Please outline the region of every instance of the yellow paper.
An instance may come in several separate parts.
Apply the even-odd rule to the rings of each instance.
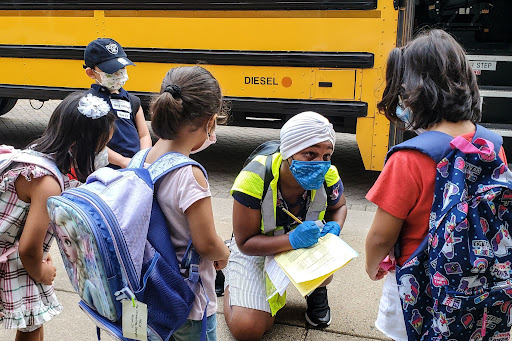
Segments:
[[[281,253],[275,256],[275,260],[287,275],[295,286],[303,296],[307,295],[321,284],[331,275],[349,262],[359,254],[339,237],[329,233],[323,237],[314,245],[308,248],[302,248]]]
[[[306,296],[316,289],[317,288],[330,276],[335,273],[338,269],[330,273],[316,279],[309,281],[298,283],[294,282],[293,279],[290,278],[291,283],[294,285],[302,296]]]

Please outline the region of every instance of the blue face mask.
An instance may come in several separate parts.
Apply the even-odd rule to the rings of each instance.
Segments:
[[[401,105],[397,105],[396,110],[396,114],[399,119],[404,122],[405,126],[408,130],[412,130],[411,128],[411,124],[410,117],[412,112],[410,108],[407,108],[403,109]],[[419,128],[421,129],[414,130],[418,135],[426,131],[423,129]]]
[[[331,161],[301,161],[293,160],[289,167],[292,174],[301,187],[307,190],[315,190],[320,188],[325,180],[325,176],[331,165]]]

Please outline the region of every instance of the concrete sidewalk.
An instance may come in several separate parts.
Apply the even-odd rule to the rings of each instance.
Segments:
[[[388,340],[373,325],[376,316],[383,282],[373,282],[368,278],[364,269],[364,241],[373,218],[374,213],[365,211],[349,210],[348,217],[341,235],[343,239],[353,247],[359,253],[359,257],[354,260],[335,274],[333,282],[328,286],[329,303],[331,308],[332,320],[331,326],[323,330],[310,329],[306,325],[304,317],[306,303],[295,288],[289,286],[287,306],[278,313],[275,326],[270,333],[265,336],[262,340],[289,340],[298,341],[305,340],[309,341],[336,340],[356,341],[369,340]],[[96,340],[96,331],[94,325],[78,306],[79,297],[74,291],[66,275],[58,249],[55,243],[51,253],[57,266],[57,277],[55,283],[58,297],[64,307],[64,312],[45,325],[45,341],[62,340],[72,340],[81,341]],[[231,223],[232,199],[213,198],[213,202],[217,229],[224,239],[230,238],[232,227]],[[218,300],[218,340],[233,340],[224,321],[222,298]],[[0,340],[14,340],[16,331],[0,329]],[[114,340],[103,332],[101,340]]]

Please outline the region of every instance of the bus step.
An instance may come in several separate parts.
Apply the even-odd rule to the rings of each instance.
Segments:
[[[493,87],[489,86],[483,87],[484,86],[480,87],[480,96],[483,97],[504,98],[512,98],[512,87]]]
[[[512,125],[510,124],[489,123],[481,123],[481,125],[500,135],[504,137],[512,137]]]

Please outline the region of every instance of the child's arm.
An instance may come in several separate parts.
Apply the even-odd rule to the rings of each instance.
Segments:
[[[49,225],[49,218],[46,206],[47,199],[51,196],[58,195],[62,192],[56,179],[51,176],[45,176],[33,179],[29,182],[23,176],[19,176],[15,183],[17,194],[22,201],[30,202],[30,206],[28,214],[19,243],[19,255],[25,269],[29,275],[34,281],[48,285],[52,284],[52,282],[56,275],[56,269],[52,263],[51,258],[43,259],[43,244]]]
[[[220,236],[217,235],[214,222],[212,205],[211,201],[211,197],[206,197],[195,202],[186,209],[185,214],[190,227],[192,242],[199,255],[213,261],[217,261],[221,267],[226,265],[229,254],[229,250]],[[193,174],[196,180],[203,188],[207,188],[208,185],[204,175],[200,169],[196,167],[192,167]]]
[[[122,168],[126,168],[128,165],[131,159],[120,154],[109,148],[107,148],[108,152],[108,160],[110,164],[113,164],[121,167]]]
[[[379,264],[390,252],[394,246],[400,233],[404,220],[396,217],[388,213],[379,207],[376,213],[370,230],[366,239],[366,270],[371,280],[380,280],[385,276],[387,272],[380,268]]]
[[[138,132],[140,140],[140,148],[141,150],[149,148],[152,146],[152,142],[148,127],[147,126],[144,115],[142,107],[140,106],[138,111],[135,116],[135,120],[136,128]]]

